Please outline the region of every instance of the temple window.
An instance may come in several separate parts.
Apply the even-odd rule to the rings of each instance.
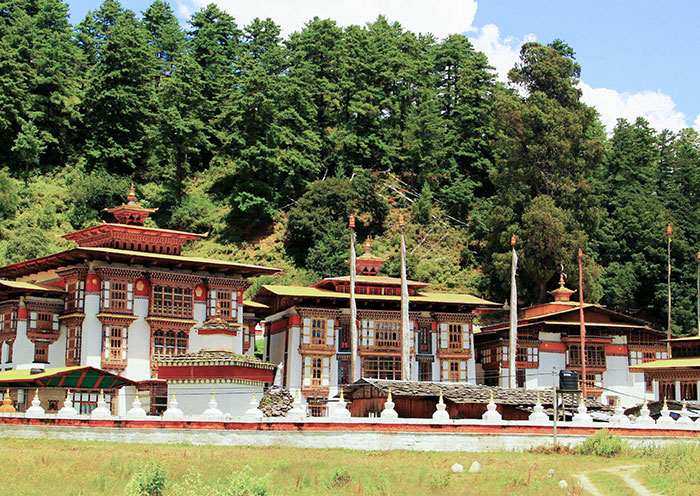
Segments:
[[[448,327],[449,344],[448,349],[462,349],[462,326],[458,324],[449,324]]]
[[[102,287],[101,296],[102,302],[101,307],[103,311],[119,313],[133,313],[133,282],[120,280],[102,280]]]
[[[432,381],[432,362],[428,360],[419,360],[418,363],[419,367],[418,374],[418,381]]]
[[[659,400],[676,400],[676,394],[675,381],[671,381],[669,382],[659,382]]]
[[[375,324],[375,347],[388,347],[395,348],[401,346],[401,331],[399,322],[383,321],[377,321]]]
[[[6,311],[0,315],[0,331],[4,332],[8,332],[16,330],[16,313],[13,309],[13,311]]]
[[[66,312],[81,311],[84,307],[85,285],[85,281],[76,281],[67,282],[66,287],[66,293],[65,308]]]
[[[365,356],[362,360],[362,376],[364,377],[377,379],[400,380],[401,378],[401,357],[381,357]]]
[[[124,361],[127,357],[127,327],[123,326],[104,326],[104,335],[103,356],[106,361]]]
[[[213,290],[209,290],[209,317],[212,318],[218,316],[228,320],[237,320],[237,310],[238,292],[230,290]]]
[[[586,363],[588,367],[595,368],[606,368],[605,349],[604,345],[586,345]],[[578,344],[573,344],[569,346],[569,356],[568,365],[575,367],[582,367],[581,346]]]
[[[152,354],[159,357],[166,356],[171,356],[183,354],[187,352],[188,340],[188,332],[183,330],[154,329],[152,336]]]
[[[302,346],[334,346],[334,332],[335,320],[319,317],[303,318],[302,337]]]
[[[82,329],[80,325],[76,325],[67,327],[66,359],[66,365],[80,365],[82,337]]]
[[[443,381],[455,382],[466,381],[467,377],[467,362],[463,360],[442,360],[441,363],[442,370],[441,379]]]
[[[58,314],[56,314],[45,312],[30,312],[29,319],[29,330],[52,331],[58,331],[59,327]]]
[[[311,332],[311,344],[321,345],[325,345],[326,337],[326,319],[312,319]]]
[[[186,318],[191,318],[193,309],[193,293],[192,289],[178,286],[166,286],[157,284],[153,284],[152,291],[150,314],[156,316],[160,316]]]
[[[302,381],[303,387],[326,387],[330,385],[330,357],[320,357],[306,356],[304,359],[304,364]]]
[[[459,368],[460,362],[458,361],[450,361],[449,364],[449,368],[448,381],[453,382],[458,382],[459,380]]]
[[[35,347],[34,352],[34,363],[47,363],[49,362],[48,358],[49,342],[43,341],[38,341],[34,343]]]
[[[697,381],[680,381],[680,388],[681,396],[680,400],[691,401],[698,401],[698,394]]]
[[[351,352],[351,338],[350,327],[349,323],[342,323],[340,327],[339,335],[338,352]]]
[[[451,323],[440,323],[440,348],[447,349],[454,351],[468,349],[470,346],[469,324]]]
[[[350,357],[346,356],[338,358],[338,386],[344,386],[352,382],[351,373],[351,362]]]
[[[422,354],[429,354],[432,352],[431,339],[431,331],[430,326],[426,325],[420,325],[418,332],[417,349],[417,353]]]
[[[13,350],[14,340],[9,340],[11,341],[7,341],[8,350],[6,363],[9,363],[13,361]]]

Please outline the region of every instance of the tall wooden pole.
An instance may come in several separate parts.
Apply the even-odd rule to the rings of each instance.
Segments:
[[[579,266],[579,292],[580,314],[580,325],[581,347],[582,373],[582,394],[585,399],[587,396],[587,363],[586,340],[586,332],[584,316],[583,276],[583,253],[581,249],[578,250]]]
[[[399,224],[401,235],[401,314],[402,346],[402,380],[407,381],[411,381],[410,344],[410,338],[409,303],[409,299],[407,283],[406,264],[406,252],[404,230],[405,221],[403,215],[399,215]]]
[[[671,273],[672,269],[671,264],[671,245],[672,225],[668,223],[667,228],[667,232],[666,232],[668,240],[667,244],[668,262],[667,280],[668,294],[668,307],[667,311],[668,315],[667,328],[667,340],[671,340],[671,327],[672,323],[671,316],[672,296],[671,289]],[[670,341],[667,341],[667,355],[670,359],[671,354]]]
[[[698,267],[697,290],[697,319],[698,331],[698,335],[700,335],[700,250],[697,255],[698,263]]]
[[[516,388],[517,384],[516,377],[517,332],[517,291],[516,278],[518,258],[515,247],[517,239],[514,233],[511,237],[512,257],[511,280],[510,305],[510,320],[509,343],[509,381],[508,383],[510,388]]]
[[[357,310],[355,292],[356,266],[355,237],[355,216],[350,214],[349,223],[349,227],[351,232],[350,263],[350,313],[351,365],[351,379],[353,383],[361,378],[361,368],[358,359],[358,343],[359,345],[357,326]]]

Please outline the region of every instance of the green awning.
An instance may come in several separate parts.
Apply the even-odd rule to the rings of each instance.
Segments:
[[[46,369],[42,372],[32,374],[30,369],[15,370],[0,372],[0,388],[17,387],[23,388],[52,387],[74,389],[108,389],[119,388],[125,385],[136,385],[134,381],[107,371],[88,366],[73,366],[50,369]]]

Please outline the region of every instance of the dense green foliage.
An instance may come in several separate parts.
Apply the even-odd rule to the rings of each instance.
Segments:
[[[662,325],[665,320],[666,223],[673,223],[674,331],[695,329],[697,250],[700,245],[700,137],[690,129],[677,133],[653,130],[646,121],[621,122],[607,136],[594,109],[581,102],[580,68],[572,48],[559,39],[548,45],[526,42],[508,84],[497,83],[486,59],[462,34],[441,39],[412,33],[382,16],[364,26],[338,27],[333,20],[315,18],[285,39],[271,19],[256,19],[245,27],[213,4],[202,7],[182,29],[167,2],[156,0],[139,16],[112,0],[107,0],[74,28],[68,23],[67,6],[60,0],[0,0],[0,263],[10,263],[69,247],[58,235],[100,222],[100,210],[120,203],[133,179],[142,204],[160,208],[150,221],[162,227],[210,233],[209,239],[190,248],[194,253],[282,266],[288,271],[279,281],[305,283],[347,271],[348,246],[347,214],[358,215],[358,252],[366,236],[373,237],[375,252],[390,257],[385,272],[398,275],[396,211],[406,214],[410,277],[430,281],[435,289],[464,289],[501,302],[508,296],[511,233],[518,235],[521,304],[544,301],[556,282],[560,268],[575,275],[579,247],[585,252],[585,297]]]

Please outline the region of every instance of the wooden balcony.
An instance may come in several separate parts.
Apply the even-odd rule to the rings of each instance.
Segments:
[[[300,354],[332,355],[336,352],[335,346],[331,345],[321,344],[305,343],[307,344],[302,343],[298,350]]]

